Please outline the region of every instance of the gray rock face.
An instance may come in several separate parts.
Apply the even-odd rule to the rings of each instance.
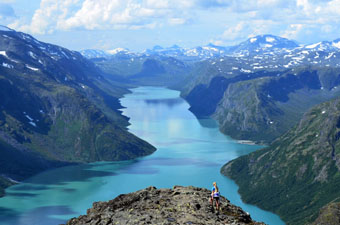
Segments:
[[[212,224],[216,225],[223,224],[265,224],[253,221],[248,213],[244,212],[241,208],[231,204],[227,199],[222,196],[220,198],[220,211],[212,207],[209,201],[210,191],[204,188],[175,186],[171,189],[157,189],[153,186],[133,193],[123,194],[107,202],[95,202],[92,208],[87,210],[87,215],[83,215],[77,218],[73,218],[66,223],[69,225],[99,224],[101,225],[118,224],[201,224],[199,225]]]

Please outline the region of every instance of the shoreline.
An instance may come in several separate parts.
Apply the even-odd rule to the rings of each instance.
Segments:
[[[237,143],[242,144],[253,145],[257,145],[257,143],[253,141],[249,140],[236,140]]]

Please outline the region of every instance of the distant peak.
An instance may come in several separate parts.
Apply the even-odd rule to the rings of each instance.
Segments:
[[[155,45],[153,48],[153,50],[162,50],[164,48],[158,45]]]
[[[258,35],[250,38],[247,40],[251,43],[258,42],[265,42],[270,43],[281,40],[288,40],[288,39],[281,37],[269,34],[265,34],[263,35]]]
[[[180,49],[181,47],[175,44],[173,45],[169,48],[176,49]]]
[[[106,52],[110,54],[116,54],[120,52],[127,52],[128,50],[124,48],[114,48],[116,49],[107,50]]]
[[[295,41],[285,38],[269,34],[265,34],[263,35],[259,35],[252,37],[241,43],[237,46],[240,47],[240,45],[242,49],[253,50],[259,49],[263,50],[265,48],[269,49],[276,48],[294,48],[298,47],[298,45]]]
[[[215,47],[213,48],[217,47],[221,47],[219,46],[218,46],[212,43],[210,43],[206,46],[209,47]]]

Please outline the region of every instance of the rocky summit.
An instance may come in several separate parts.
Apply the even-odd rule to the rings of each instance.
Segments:
[[[241,208],[231,204],[227,199],[222,196],[220,198],[220,211],[212,207],[209,201],[210,191],[206,189],[189,186],[189,187],[175,186],[171,189],[158,189],[151,187],[132,193],[120,195],[114,199],[107,202],[95,202],[92,208],[87,210],[87,215],[83,215],[77,218],[73,218],[66,223],[70,225],[98,224],[102,225],[117,224],[192,224],[201,224],[199,225],[212,224],[216,225],[223,224],[264,224],[252,220],[249,214],[241,209]]]

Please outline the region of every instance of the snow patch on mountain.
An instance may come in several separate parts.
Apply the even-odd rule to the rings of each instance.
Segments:
[[[340,41],[336,42],[333,42],[332,45],[333,46],[339,49],[340,49]]]
[[[30,120],[29,124],[35,127],[37,127],[36,123],[31,121]]]
[[[108,53],[113,55],[116,54],[117,54],[121,52],[128,52],[128,50],[123,48],[116,48],[114,49],[105,51]]]
[[[270,48],[274,46],[270,44],[269,44],[265,44],[264,47],[266,48]]]
[[[272,37],[266,37],[266,42],[274,42],[276,40]]]
[[[251,38],[249,41],[252,43],[256,42],[257,40],[257,38]]]
[[[305,46],[305,48],[310,49],[312,49],[320,45],[322,43],[320,42],[317,43]]]
[[[28,65],[26,65],[27,68],[34,71],[39,71],[39,69],[34,67],[32,67]]]
[[[13,65],[3,62],[2,65],[4,67],[11,69],[15,68],[14,67]]]
[[[28,54],[34,59],[36,59],[36,56],[33,52],[29,51]]]
[[[8,57],[6,51],[0,51],[0,55],[5,56],[7,59]]]

